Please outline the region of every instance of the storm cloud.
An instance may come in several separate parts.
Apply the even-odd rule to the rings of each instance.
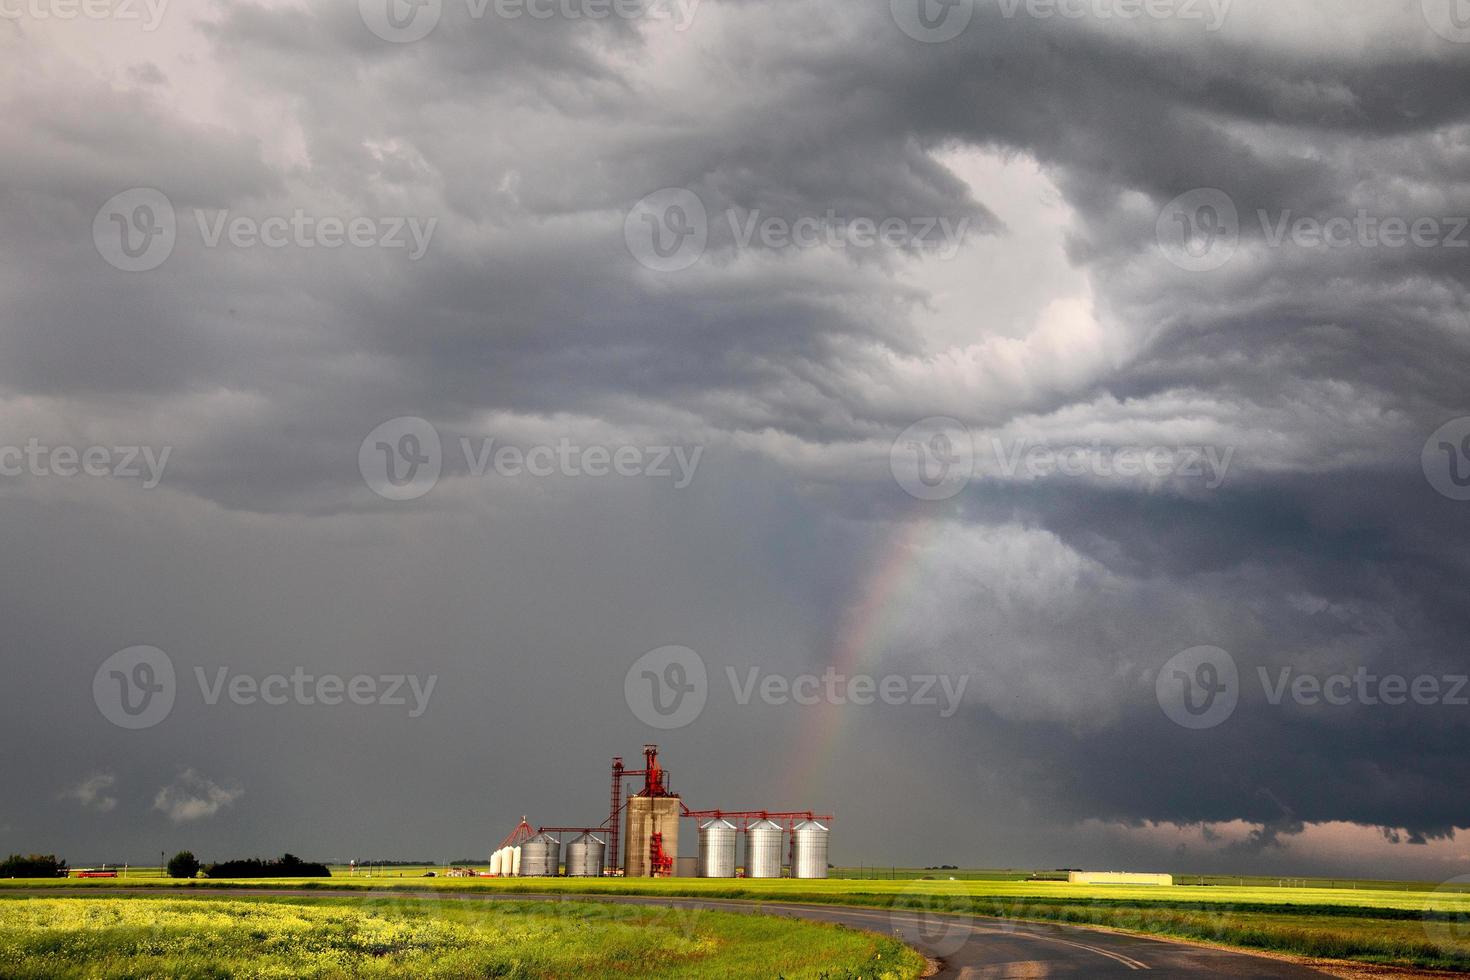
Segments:
[[[608,758],[655,740],[692,804],[835,810],[834,860],[853,863],[1159,867],[1448,877],[1470,871],[1463,834],[1470,806],[1469,709],[1449,693],[1470,662],[1459,438],[1470,365],[1470,39],[1435,1],[1172,4],[1170,17],[1100,16],[1130,5],[960,1],[936,34],[903,1],[757,0],[644,5],[642,16],[567,16],[598,5],[443,2],[429,31],[411,39],[377,2],[168,4],[156,22],[57,17],[33,2],[0,19],[0,446],[5,631],[0,721],[7,752],[0,846],[100,862],[187,846],[209,859],[288,850],[318,859],[485,855],[524,812],[542,824],[600,823]],[[722,678],[752,668],[789,678],[826,672],[969,677],[960,711],[945,719],[917,704],[738,702]],[[204,698],[202,674],[439,678],[420,717],[378,700]],[[623,695],[629,665],[669,644],[693,649],[709,668],[708,704],[686,727],[650,728]],[[167,718],[132,730],[98,710],[98,665],[140,644],[166,653],[178,688]],[[1160,706],[1164,665],[1196,646],[1227,651],[1238,672],[1234,712],[1210,728],[1180,728]],[[967,441],[970,478],[941,500],[905,491],[906,429],[938,417]],[[1271,697],[1285,675],[1437,678],[1436,699]],[[437,480],[381,483],[372,470],[432,458]],[[161,220],[172,214],[167,254],[116,250]],[[697,227],[700,248],[668,258],[649,243]],[[143,451],[171,451],[153,487]]]

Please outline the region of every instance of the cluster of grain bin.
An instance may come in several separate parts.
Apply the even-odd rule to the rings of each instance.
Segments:
[[[828,858],[829,828],[815,820],[807,820],[796,825],[792,830],[793,844],[792,874],[794,878],[827,878]]]
[[[600,877],[605,871],[607,845],[606,841],[590,832],[585,832],[567,844],[566,859],[566,876],[571,877]]]
[[[721,818],[715,818],[699,825],[698,842],[697,875],[704,878],[733,878],[736,874],[736,846],[737,828],[733,823]]]
[[[562,859],[562,845],[559,838],[550,833],[542,832],[528,839],[522,845],[501,847],[491,855],[490,874],[494,876],[553,877],[561,875]],[[604,839],[590,832],[584,832],[567,843],[565,853],[566,875],[570,877],[601,877],[605,872],[607,844]]]
[[[519,876],[522,857],[522,848],[518,846],[505,846],[492,853],[489,873],[493,876]]]
[[[531,877],[553,877],[559,874],[561,859],[561,845],[559,839],[548,833],[540,833],[525,841],[520,848],[521,856],[520,865],[516,874]]]
[[[700,878],[732,878],[736,876],[737,827],[724,818],[713,818],[699,825],[697,871]],[[745,876],[749,878],[780,878],[783,872],[783,847],[786,833],[782,825],[773,820],[762,818],[748,823],[745,832]],[[790,872],[793,878],[827,878],[829,828],[818,821],[809,819],[797,823],[791,830],[792,860]]]
[[[746,857],[745,870],[747,878],[780,878],[782,873],[783,830],[780,824],[764,818],[749,825],[746,832]]]

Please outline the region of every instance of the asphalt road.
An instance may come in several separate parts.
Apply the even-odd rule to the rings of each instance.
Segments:
[[[1283,961],[1175,942],[1076,927],[896,910],[892,911],[800,904],[740,902],[640,896],[586,896],[393,890],[391,896],[463,901],[565,901],[580,900],[692,910],[718,910],[795,917],[897,936],[944,965],[937,977],[949,980],[1034,980],[1056,977],[1105,978],[1131,976],[1147,971],[1152,978],[1263,978],[1277,980],[1326,977],[1324,973]],[[360,895],[381,900],[387,892],[315,891],[260,889],[189,890],[197,897],[251,897],[343,898]],[[31,889],[19,893],[38,895],[176,894],[180,889],[147,888]]]

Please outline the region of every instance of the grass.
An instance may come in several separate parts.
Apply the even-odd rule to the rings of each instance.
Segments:
[[[397,897],[391,892],[375,892],[363,898],[119,897],[0,897],[0,962],[6,978],[89,978],[93,977],[254,978],[449,978],[646,977],[654,980],[787,977],[791,980],[909,980],[921,972],[923,960],[896,940],[834,926],[731,913],[682,911],[580,902],[473,903]]]
[[[1265,951],[1470,972],[1470,890],[1438,890],[1433,885],[1319,881],[1288,888],[1272,879],[1217,879],[1217,884],[1181,884],[1171,887],[1073,886],[1059,880],[1033,880],[1027,872],[929,872],[879,879],[774,880],[728,879],[488,879],[422,878],[423,869],[391,869],[382,875],[296,881],[192,882],[187,887],[201,889],[261,886],[305,887],[312,890],[411,888],[469,892],[681,896],[739,900],[906,908],[1019,921],[1038,920],[1104,927]],[[167,878],[141,878],[70,882],[85,887],[168,884]],[[37,885],[33,882],[0,882],[0,896],[7,884]]]

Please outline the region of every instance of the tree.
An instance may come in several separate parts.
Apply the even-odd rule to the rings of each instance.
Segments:
[[[282,877],[331,877],[330,871],[322,864],[304,861],[294,855],[287,853],[280,860],[264,861],[257,858],[219,862],[205,868],[208,878],[259,878]]]
[[[167,864],[167,870],[170,877],[175,878],[195,878],[202,864],[192,852],[185,850],[176,854]]]
[[[68,872],[67,862],[59,859],[54,855],[33,855],[23,856],[14,853],[0,863],[0,878],[50,878],[65,877]]]

